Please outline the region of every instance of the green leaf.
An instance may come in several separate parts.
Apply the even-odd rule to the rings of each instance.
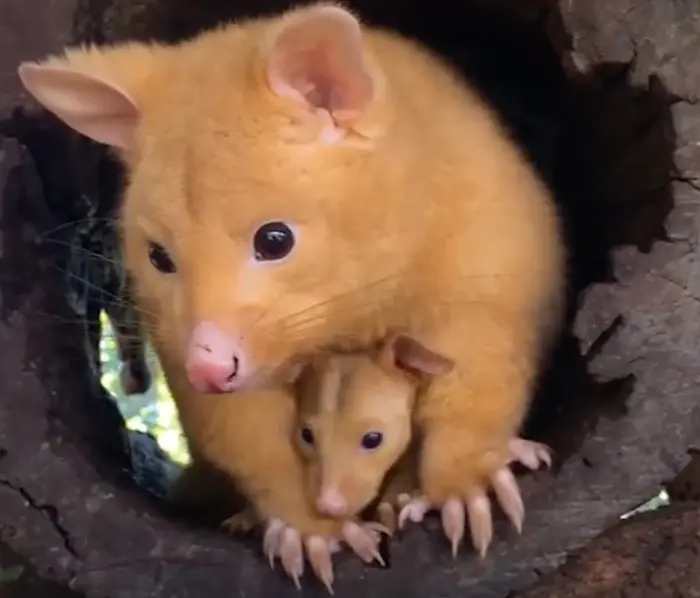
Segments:
[[[119,376],[121,362],[118,356],[118,349],[114,332],[106,315],[103,311],[100,316],[103,331],[100,345],[102,366],[102,383],[114,396],[127,426],[130,430],[149,431],[153,434],[165,452],[175,461],[185,464],[189,463],[190,457],[186,442],[183,436],[176,407],[157,356],[149,342],[146,347],[146,356],[154,381],[152,387],[141,397],[128,397],[123,394]]]
[[[21,565],[16,565],[6,568],[0,567],[0,583],[7,583],[17,581],[21,577],[24,572],[24,567]]]

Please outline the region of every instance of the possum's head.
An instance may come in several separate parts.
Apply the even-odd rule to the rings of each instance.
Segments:
[[[423,385],[434,377],[449,372],[453,366],[452,361],[430,350],[411,337],[401,334],[391,334],[375,352],[322,354],[313,359],[301,369],[296,382],[296,393],[298,404],[298,423],[295,430],[295,441],[307,464],[309,493],[320,511],[334,517],[350,516],[359,513],[375,498],[386,475],[406,451],[412,438],[412,413],[417,394]]]
[[[391,208],[366,196],[381,176],[372,177],[372,152],[388,127],[389,113],[383,81],[358,20],[346,10],[324,3],[269,18],[229,25],[174,47],[133,43],[106,48],[79,48],[45,61],[20,65],[19,74],[27,90],[45,107],[79,133],[116,149],[127,167],[128,177],[120,220],[123,233],[126,265],[134,277],[143,313],[160,352],[186,369],[191,385],[203,392],[226,392],[253,385],[283,363],[338,334],[352,310],[347,304],[352,291],[370,285],[378,270],[379,246],[386,244]]]

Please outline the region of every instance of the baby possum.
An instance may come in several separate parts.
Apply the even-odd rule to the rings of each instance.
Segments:
[[[296,393],[298,405],[298,423],[294,438],[305,461],[309,494],[319,511],[333,517],[345,517],[360,513],[379,495],[381,486],[387,476],[380,512],[384,523],[393,531],[394,526],[393,511],[399,502],[406,502],[418,488],[412,442],[414,437],[412,412],[418,394],[432,378],[449,372],[454,365],[450,360],[430,351],[408,335],[392,334],[375,349],[342,353],[319,353],[302,368],[296,380]]]
[[[319,511],[334,517],[345,517],[358,514],[381,494],[378,510],[381,521],[392,531],[407,519],[421,521],[430,504],[418,494],[418,485],[416,452],[420,450],[418,439],[414,435],[413,411],[420,394],[434,378],[448,373],[454,365],[452,361],[431,351],[409,335],[396,333],[391,335],[374,350],[343,353],[321,353],[303,367],[296,381],[299,420],[295,439],[306,462],[309,492]],[[509,442],[511,460],[520,462],[531,469],[537,469],[541,463],[551,466],[550,450],[544,445],[516,437]],[[504,511],[519,529],[523,516],[522,505],[509,499],[508,485],[515,483],[512,473],[505,465],[497,477],[496,495]]]
[[[416,451],[420,450],[414,433],[413,410],[420,394],[434,378],[448,373],[453,367],[452,361],[429,350],[409,335],[396,333],[369,350],[349,352],[324,352],[314,356],[300,368],[293,382],[297,401],[297,423],[292,434],[305,462],[307,488],[310,499],[319,511],[332,517],[346,518],[358,515],[379,497],[378,516],[391,533],[407,521],[420,522],[431,506],[418,492]],[[545,445],[517,438],[511,441],[511,460],[518,460],[531,469],[537,469],[541,463],[551,464],[550,451]],[[330,555],[337,549],[337,543],[330,543],[308,555],[311,565],[327,588],[332,588],[333,573]],[[515,483],[511,471],[505,466],[499,478],[505,480],[506,487],[495,486],[496,494],[505,512],[518,528],[522,518],[522,506],[508,501],[507,484]],[[253,510],[249,509],[224,523],[231,532],[246,532],[257,526],[258,521]],[[292,542],[284,550],[293,553],[295,559],[302,559],[300,544]]]
[[[462,542],[467,517],[483,554],[492,536],[490,489],[502,488],[511,504],[520,504],[519,486],[503,473],[529,405],[539,365],[559,327],[564,283],[564,257],[559,219],[547,188],[493,113],[466,81],[426,48],[395,33],[365,26],[347,9],[328,3],[313,3],[272,16],[231,23],[172,46],[131,42],[105,48],[77,48],[39,63],[22,64],[19,73],[25,88],[42,104],[78,132],[117,149],[128,173],[120,217],[126,266],[134,280],[140,308],[167,377],[193,457],[213,464],[233,479],[264,521],[282,521],[302,542],[340,536],[345,521],[318,514],[303,490],[303,463],[289,439],[276,436],[294,420],[293,397],[274,387],[274,379],[299,357],[324,347],[363,348],[383,338],[393,329],[406,330],[426,348],[455,362],[453,369],[432,382],[413,412],[422,437],[417,467],[420,493],[442,513],[443,527],[453,550]]]
[[[412,409],[417,393],[430,379],[452,369],[451,361],[428,350],[409,336],[393,334],[376,348],[355,352],[320,352],[300,365],[290,379],[296,401],[295,425],[290,426],[290,441],[297,444],[304,459],[305,478],[309,501],[322,514],[345,521],[359,515],[379,493],[382,482],[393,467],[388,485],[382,496],[382,514],[387,531],[393,531],[395,508],[403,499],[407,511],[416,512],[421,506],[418,502],[407,504],[417,488],[415,462],[407,451],[412,438]],[[293,531],[281,536],[283,522],[275,521],[268,524],[263,539],[263,550],[272,562],[275,551],[285,555],[282,565],[294,577],[294,568],[289,564],[303,561],[302,545]],[[331,553],[338,549],[338,542],[332,541],[324,544],[319,542],[308,555],[312,569],[330,591],[333,581]],[[224,527],[234,533],[250,531],[261,523],[253,506],[223,522]],[[381,555],[369,544],[356,550],[382,562]],[[280,487],[286,487],[281,476]]]

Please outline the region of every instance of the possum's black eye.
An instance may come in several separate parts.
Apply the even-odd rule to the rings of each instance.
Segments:
[[[313,431],[308,427],[303,427],[301,430],[300,435],[303,442],[309,445],[313,445],[315,441]]]
[[[283,222],[277,221],[273,221],[262,225],[254,234],[253,243],[253,247],[256,261],[276,261],[285,258],[292,250],[295,244],[295,237],[290,227]]]
[[[362,448],[368,450],[373,450],[380,446],[383,440],[383,435],[378,432],[369,432],[362,437],[361,444]]]
[[[172,259],[165,248],[161,245],[154,242],[150,242],[148,248],[148,254],[151,264],[160,272],[166,274],[171,274],[176,272],[176,267]]]

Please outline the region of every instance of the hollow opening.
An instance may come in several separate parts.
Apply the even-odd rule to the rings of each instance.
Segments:
[[[508,10],[488,10],[476,5],[461,6],[459,14],[435,10],[435,18],[418,18],[417,13],[388,4],[379,9],[357,3],[369,21],[386,24],[425,41],[456,64],[492,102],[554,191],[566,226],[571,258],[568,324],[545,372],[524,435],[550,444],[562,460],[579,459],[587,467],[596,468],[579,450],[601,422],[625,418],[636,379],[623,371],[612,377],[600,375],[595,360],[621,324],[620,318],[602,318],[586,328],[586,321],[597,318],[588,306],[583,316],[581,307],[588,291],[599,284],[615,284],[617,275],[610,253],[625,246],[647,253],[655,241],[667,241],[664,224],[673,203],[671,188],[675,140],[669,107],[673,100],[658,79],[637,87],[628,80],[629,64],[605,64],[575,81],[568,78],[541,20],[511,16]],[[123,421],[106,405],[113,398],[131,433],[127,460],[117,455],[126,446],[120,433],[96,433],[89,441],[103,447],[113,463],[129,466],[139,486],[162,496],[171,477],[163,452],[182,465],[188,458],[173,406],[152,350],[146,353],[151,382],[148,391],[125,395],[115,332],[105,313],[122,298],[124,280],[114,226],[121,172],[105,151],[81,140],[67,139],[66,132],[49,118],[38,119],[18,113],[3,123],[0,133],[17,138],[30,149],[43,183],[53,222],[42,233],[42,242],[58,277],[63,279],[68,304],[80,317],[79,330],[87,339],[77,366],[89,379],[95,395],[81,404],[94,418],[97,408],[106,426],[118,427]],[[172,42],[233,15],[227,3],[214,3],[205,10],[191,6],[180,9],[172,2],[166,24],[151,28],[149,35]],[[88,158],[93,168],[76,172],[75,157]],[[66,172],[76,174],[72,188],[65,187]],[[56,147],[68,148],[64,158],[58,159]],[[136,363],[134,378],[139,378],[142,363]],[[159,448],[141,433],[153,434]],[[92,33],[97,42],[102,34]]]
[[[178,420],[176,408],[156,354],[150,344],[146,347],[145,362],[150,374],[150,385],[135,383],[136,389],[131,392],[134,377],[129,370],[133,365],[120,357],[117,338],[106,311],[102,311],[100,315],[101,332],[100,341],[101,385],[113,396],[128,429],[152,435],[160,447],[173,462],[181,466],[186,465],[190,460],[189,451]],[[126,374],[129,378],[125,382],[122,377]]]

